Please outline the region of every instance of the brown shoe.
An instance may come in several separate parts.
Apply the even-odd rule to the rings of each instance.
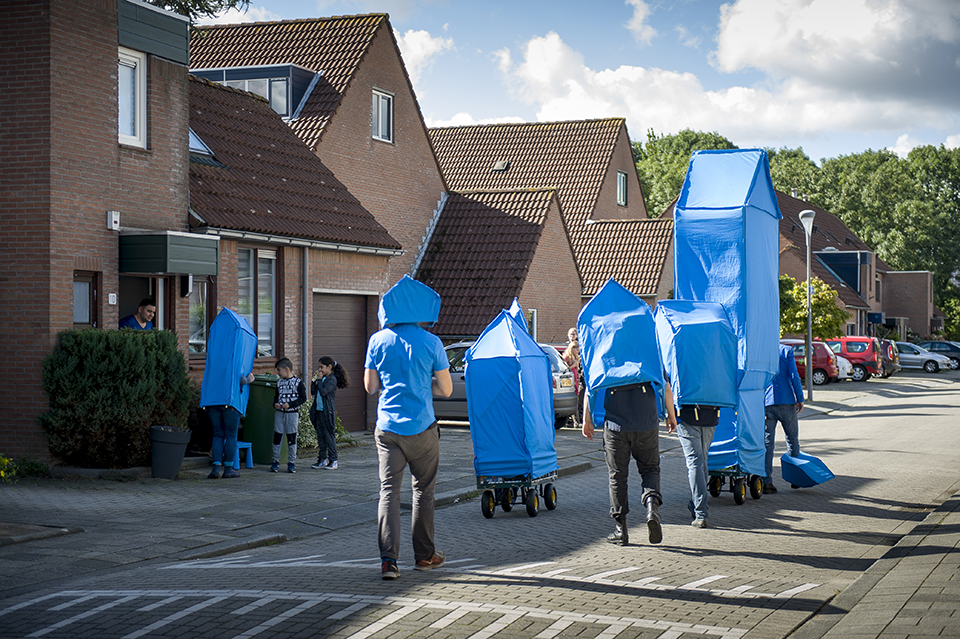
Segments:
[[[445,557],[442,551],[437,550],[430,559],[417,560],[415,566],[415,570],[429,570],[443,566],[445,562]]]

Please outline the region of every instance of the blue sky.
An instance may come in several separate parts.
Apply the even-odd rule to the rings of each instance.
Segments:
[[[365,13],[389,13],[428,127],[481,123],[625,117],[632,140],[645,141],[648,128],[665,135],[685,128],[718,132],[742,147],[802,147],[813,160],[887,147],[903,154],[919,143],[960,147],[960,0],[737,0],[724,3],[707,0],[594,0],[590,2],[527,0],[252,0],[246,14],[231,13],[203,23],[279,20]]]

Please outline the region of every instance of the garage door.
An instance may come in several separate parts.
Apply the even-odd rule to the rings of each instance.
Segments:
[[[332,357],[346,369],[350,377],[351,384],[350,388],[338,390],[336,395],[337,411],[344,427],[349,431],[365,430],[366,421],[366,399],[363,387],[363,368],[367,336],[366,296],[360,295],[314,294],[313,303],[312,361],[311,368],[315,370],[317,359],[322,356]]]

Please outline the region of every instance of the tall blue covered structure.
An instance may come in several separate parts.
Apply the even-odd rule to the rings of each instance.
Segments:
[[[207,357],[201,389],[200,406],[231,406],[245,415],[249,394],[249,385],[240,385],[240,379],[251,373],[256,353],[257,339],[256,335],[245,319],[230,309],[224,307],[211,324],[207,344]]]
[[[762,149],[699,151],[693,154],[674,213],[674,240],[675,298],[681,300],[718,302],[725,308],[737,339],[737,410],[723,409],[708,457],[708,466],[712,471],[739,464],[741,471],[762,476],[764,472],[764,390],[778,370],[777,349],[779,339],[778,248],[778,221],[781,217],[770,176],[767,155]]]

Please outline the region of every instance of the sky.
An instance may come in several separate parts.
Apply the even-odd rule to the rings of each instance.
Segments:
[[[625,117],[632,141],[645,142],[650,129],[660,136],[688,129],[719,133],[740,147],[801,148],[817,163],[826,158],[888,148],[903,156],[918,144],[960,148],[960,0],[736,0],[724,3],[710,0],[366,0],[252,0],[245,14],[232,11],[199,24],[284,20],[369,13],[388,13],[428,127],[507,122],[526,122]]]

